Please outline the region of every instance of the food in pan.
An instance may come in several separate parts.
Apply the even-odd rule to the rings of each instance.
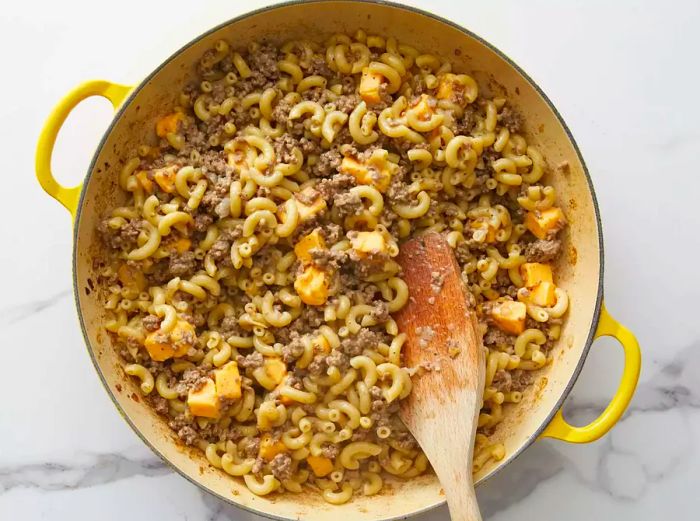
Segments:
[[[475,469],[506,454],[503,445],[488,440],[509,407],[516,407],[534,372],[550,363],[549,350],[559,336],[569,299],[557,285],[554,267],[567,221],[546,178],[548,168],[541,151],[526,142],[519,113],[504,98],[480,96],[477,81],[445,60],[389,38],[358,32],[354,36],[335,35],[323,44],[295,40],[278,47],[263,42],[242,50],[223,40],[203,55],[175,106],[165,109],[154,125],[152,140],[141,145],[116,173],[125,204],[110,210],[99,226],[106,252],[97,261],[109,319],[106,326],[122,356],[126,373],[139,379],[143,394],[184,443],[201,448],[212,465],[241,478],[256,495],[315,488],[329,503],[342,504],[355,494],[376,495],[387,475],[410,478],[427,471],[428,461],[397,416],[398,403],[411,392],[411,375],[432,368],[403,366],[401,350],[405,337],[391,317],[411,298],[395,258],[403,239],[426,230],[443,232],[455,253],[484,329],[484,342],[488,350],[486,380],[474,461]],[[433,288],[440,292],[441,272],[433,273]],[[421,342],[431,343],[431,330],[425,330]]]

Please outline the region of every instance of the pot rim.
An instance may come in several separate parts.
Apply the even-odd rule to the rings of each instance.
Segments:
[[[141,433],[121,406],[109,385],[98,363],[88,336],[85,322],[80,309],[79,287],[77,277],[77,246],[79,225],[87,186],[94,172],[98,157],[107,139],[126,108],[151,79],[183,52],[203,39],[225,27],[253,16],[286,7],[304,4],[319,4],[337,2],[381,5],[410,12],[427,17],[447,25],[474,39],[498,55],[530,84],[553,112],[566,134],[581,164],[592,200],[598,235],[599,267],[598,285],[592,322],[580,357],[570,379],[557,402],[541,424],[517,450],[501,461],[496,469],[479,481],[479,485],[489,480],[524,452],[540,435],[563,405],[579,376],[588,355],[600,317],[603,295],[604,265],[603,232],[599,206],[589,171],[578,145],[569,128],[554,104],[534,80],[510,57],[490,43],[470,30],[437,14],[415,7],[385,0],[287,0],[282,2],[252,10],[223,22],[199,35],[175,51],[162,62],[131,91],[113,117],[97,146],[83,182],[74,220],[72,264],[74,299],[84,341],[90,357],[103,386],[122,417],[144,444],[166,464],[191,483],[228,504],[266,518],[282,521],[292,520],[291,518],[274,515],[259,509],[240,504],[214,491],[198,480],[192,478],[167,458]],[[422,514],[444,504],[444,500],[404,515],[387,518],[382,521],[393,521]]]

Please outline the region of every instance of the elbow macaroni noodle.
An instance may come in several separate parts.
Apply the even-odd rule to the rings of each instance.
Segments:
[[[563,288],[532,280],[532,257],[538,255],[536,239],[551,247],[565,222],[557,207],[555,188],[541,183],[548,170],[543,153],[522,135],[516,117],[504,98],[484,99],[475,80],[442,58],[385,37],[358,31],[354,36],[335,34],[323,46],[307,40],[291,41],[278,48],[253,44],[244,53],[221,40],[200,59],[197,80],[182,92],[173,111],[156,122],[156,135],[121,166],[116,176],[126,202],[106,215],[100,230],[110,251],[98,269],[105,294],[105,326],[123,357],[125,374],[135,377],[142,393],[185,442],[200,448],[211,465],[232,476],[241,477],[253,494],[299,493],[310,485],[330,504],[343,504],[358,494],[377,495],[391,476],[408,479],[426,472],[429,463],[396,415],[398,402],[411,393],[411,376],[420,368],[404,368],[402,350],[407,337],[391,316],[412,298],[395,260],[401,239],[430,229],[443,234],[454,251],[487,332],[486,382],[473,463],[475,472],[506,455],[503,445],[489,440],[506,413],[523,399],[531,373],[551,363],[550,345],[560,337],[569,299]],[[523,310],[521,320],[495,313],[505,303]]]

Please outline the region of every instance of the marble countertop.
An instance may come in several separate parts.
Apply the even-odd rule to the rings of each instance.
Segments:
[[[700,253],[698,203],[700,180],[696,159],[700,142],[697,52],[700,47],[700,5],[696,2],[587,2],[465,2],[414,0],[411,4],[431,10],[473,30],[518,61],[554,101],[576,137],[589,166],[601,207],[605,240],[605,292],[608,309],[636,333],[643,347],[644,365],[637,394],[626,416],[608,436],[590,445],[577,446],[551,441],[540,441],[477,492],[486,519],[496,521],[539,520],[698,519],[700,475],[700,328],[696,300],[700,286],[692,259]],[[219,22],[269,2],[258,0],[153,3],[123,0],[117,5],[75,0],[48,3],[14,2],[0,13],[0,35],[5,73],[1,85],[0,124],[5,164],[0,251],[0,272],[5,273],[0,302],[0,397],[0,519],[73,519],[261,520],[203,493],[160,462],[119,417],[102,388],[84,348],[73,305],[70,274],[71,224],[68,214],[41,191],[34,179],[33,156],[38,129],[56,100],[84,78],[103,77],[123,83],[138,82],[176,48]],[[54,169],[65,184],[82,180],[94,147],[112,116],[107,102],[93,99],[81,105],[68,121],[55,153]],[[623,356],[613,341],[601,340],[594,345],[581,377],[565,406],[569,419],[582,423],[595,417],[616,388]],[[437,509],[416,521],[447,520],[446,509]]]

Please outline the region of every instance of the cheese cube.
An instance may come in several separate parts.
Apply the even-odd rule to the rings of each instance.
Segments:
[[[277,455],[288,451],[286,445],[280,440],[273,440],[269,434],[264,434],[261,439],[259,453],[260,457],[268,461],[272,460]]]
[[[297,207],[300,221],[305,222],[324,211],[327,207],[325,200],[321,196],[313,187],[307,187],[299,193],[294,195],[297,200]],[[283,221],[286,219],[286,214],[282,206],[279,214]]]
[[[239,399],[241,396],[241,379],[236,361],[230,361],[215,372],[215,376],[216,392],[219,397],[235,400]]]
[[[316,249],[326,249],[326,244],[318,229],[316,229],[305,236],[295,245],[294,250],[297,258],[304,263],[312,262],[312,257],[309,250]]]
[[[170,333],[170,340],[173,346],[174,354],[175,357],[184,357],[196,341],[196,335],[194,326],[185,320],[178,320],[174,328]]]
[[[274,381],[275,385],[280,384],[283,380],[287,373],[287,369],[285,363],[281,359],[277,358],[267,358],[264,362],[264,368],[267,375]]]
[[[371,165],[365,165],[353,157],[347,156],[342,161],[339,170],[344,173],[351,175],[356,179],[357,183],[372,186],[382,193],[388,189],[391,181],[392,169],[390,165],[397,166],[385,161],[378,160],[370,161]]]
[[[533,288],[543,281],[551,283],[553,282],[553,278],[551,266],[548,264],[533,262],[535,263],[523,263],[520,268],[520,273],[523,278],[526,288]]]
[[[537,210],[528,212],[524,222],[527,228],[539,239],[545,239],[549,234],[557,231],[563,227],[566,222],[564,215],[561,209],[557,207],[553,207],[546,210],[538,211]]]
[[[454,93],[456,84],[458,84],[457,77],[455,74],[449,73],[444,74],[439,76],[438,89],[436,95],[436,99],[450,99]]]
[[[379,191],[383,193],[388,189],[393,175],[400,169],[396,163],[389,161],[388,151],[382,149],[378,149],[373,151],[367,163],[369,168],[369,183]]]
[[[332,460],[326,457],[320,456],[307,456],[307,462],[316,476],[319,477],[323,477],[329,474],[333,471],[334,466]]]
[[[159,137],[164,138],[171,133],[176,133],[178,130],[179,123],[184,120],[184,114],[180,112],[176,112],[169,115],[163,117],[157,121],[156,126],[156,133]]]
[[[381,102],[380,90],[380,86],[384,78],[382,75],[376,72],[371,72],[367,66],[362,71],[362,75],[359,88],[359,93],[362,99],[369,105],[375,104]]]
[[[526,306],[523,302],[509,301],[504,301],[494,305],[491,309],[491,316],[496,326],[503,331],[515,335],[522,333],[525,328]]]
[[[344,173],[351,175],[361,184],[370,184],[368,168],[356,159],[350,156],[345,156],[342,161],[339,170]]]
[[[192,415],[210,418],[218,418],[219,414],[219,400],[216,391],[214,380],[208,379],[203,386],[196,390],[190,390],[188,394],[187,403],[190,411]]]
[[[140,292],[144,292],[148,285],[144,274],[139,268],[123,263],[118,269],[117,276],[124,287],[136,289]]]
[[[315,266],[309,265],[304,270],[296,279],[294,283],[294,287],[303,302],[309,305],[314,305],[319,306],[324,304],[328,298],[329,288],[329,284],[326,273]]]
[[[194,328],[189,322],[182,320],[178,320],[174,328],[168,335],[159,330],[155,331],[148,334],[145,340],[144,345],[151,358],[156,361],[163,361],[173,357],[180,357],[185,356],[196,340],[196,336]]]
[[[175,177],[177,170],[177,166],[169,166],[171,167],[166,167],[155,170],[153,176],[156,182],[164,192],[169,193],[175,193]]]
[[[187,238],[180,238],[172,243],[172,248],[178,253],[183,253],[189,250],[191,246],[191,240]]]
[[[380,232],[376,231],[366,232],[362,231],[360,232],[356,232],[350,235],[351,247],[362,256],[371,253],[382,253],[387,251],[386,241],[384,237]]]
[[[135,176],[139,183],[146,193],[150,194],[153,193],[153,183],[148,177],[148,171],[140,171],[135,174]]]
[[[175,352],[168,336],[158,330],[148,334],[144,342],[144,345],[152,360],[157,361],[163,361],[171,358],[174,356]]]
[[[533,304],[544,307],[552,307],[556,302],[555,286],[552,282],[544,281],[538,284],[535,288],[531,290],[529,299]]]

